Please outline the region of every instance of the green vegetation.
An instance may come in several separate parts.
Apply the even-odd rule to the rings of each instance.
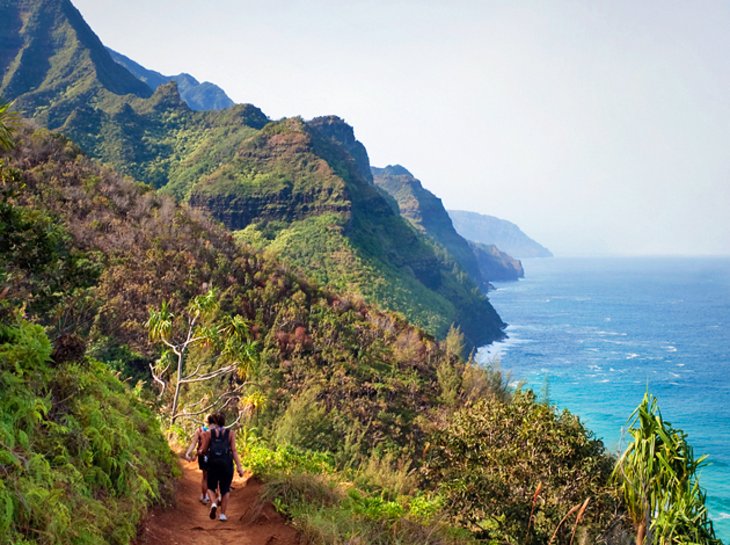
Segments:
[[[164,412],[169,416],[170,426],[179,418],[199,419],[208,414],[219,412],[240,396],[257,370],[257,342],[253,340],[247,321],[239,315],[220,317],[220,305],[215,288],[210,288],[207,292],[192,299],[182,316],[177,317],[171,312],[169,304],[164,301],[159,309],[151,309],[147,325],[151,340],[161,342],[165,348],[161,356],[150,369],[154,381],[160,388],[159,401],[164,404]],[[182,390],[196,383],[210,390],[214,389],[206,384],[213,382],[218,386],[235,373],[241,381],[234,387],[221,388],[221,394],[208,400],[206,395],[194,411],[178,412]],[[215,362],[214,368],[203,365],[202,360]],[[189,361],[191,357],[200,363],[194,366]],[[205,353],[201,356],[198,352],[201,347]],[[172,396],[168,401],[167,393]]]
[[[0,163],[0,276],[3,288],[0,292],[0,512],[0,544],[126,544],[136,535],[138,522],[150,504],[168,499],[174,470],[174,460],[153,412],[104,364],[84,356],[84,340],[77,334],[83,331],[81,316],[74,311],[89,306],[89,287],[100,274],[89,254],[73,248],[68,232],[43,211],[20,204],[24,189],[21,171]],[[23,318],[23,313],[47,324],[46,329]],[[54,336],[52,344],[46,331]]]
[[[332,290],[348,285],[348,292],[382,308],[398,312],[436,336],[443,336],[454,322],[462,328],[471,348],[503,336],[503,323],[485,298],[449,256],[393,211],[382,194],[373,186],[367,154],[348,125],[334,116],[305,121],[295,118],[271,122],[256,106],[242,105],[215,112],[194,112],[183,102],[174,83],[161,85],[152,93],[148,86],[116,63],[68,1],[24,0],[17,5],[0,7],[0,31],[9,38],[0,45],[0,62],[6,75],[0,84],[0,96],[15,102],[20,112],[47,127],[63,131],[89,155],[115,167],[119,171],[195,207],[204,208],[234,232],[251,226],[265,235],[257,243],[283,236],[274,251],[286,246],[280,254],[271,254],[299,274],[311,275]],[[344,255],[331,244],[315,245],[323,239],[345,242]],[[325,270],[324,263],[338,263],[333,271]],[[338,231],[338,235],[330,239],[330,231]]]
[[[8,151],[14,147],[14,142],[12,136],[12,132],[11,128],[12,122],[12,115],[9,104],[0,104],[0,151]]]
[[[369,462],[357,468],[338,470],[327,455],[290,446],[268,447],[258,439],[247,445],[244,463],[258,475],[266,479],[265,490],[251,516],[256,517],[266,502],[272,502],[278,510],[291,518],[292,522],[301,532],[307,542],[328,545],[336,545],[348,543],[429,545],[476,542],[467,532],[445,524],[441,521],[443,500],[438,494],[424,493],[418,490],[413,472],[406,467],[394,467],[390,458],[371,458]]]
[[[475,343],[500,337],[503,323],[450,255],[404,220],[373,183],[366,152],[349,127],[337,117],[271,122],[256,108],[242,105],[223,112],[191,112],[172,86],[161,86],[150,98],[117,67],[68,1],[24,0],[0,4],[0,30],[10,36],[0,53],[6,71],[0,91],[43,124],[71,134],[83,149],[147,185],[141,185],[89,160],[66,138],[20,123],[13,135],[0,116],[7,151],[0,166],[0,386],[0,543],[128,543],[147,506],[165,497],[174,464],[154,413],[165,415],[165,431],[184,436],[187,423],[213,408],[224,406],[241,425],[240,444],[248,465],[267,482],[267,498],[315,543],[471,543],[548,545],[552,543],[624,545],[633,521],[647,520],[646,530],[668,543],[713,542],[694,472],[698,466],[682,435],[652,416],[659,427],[638,426],[637,445],[621,459],[622,499],[610,479],[612,461],[575,416],[538,402],[530,392],[511,391],[498,369],[480,367],[462,356]],[[236,233],[235,237],[198,208],[204,208]],[[118,379],[144,380],[131,389]]]
[[[705,462],[705,455],[695,459],[685,433],[663,420],[656,399],[647,392],[632,416],[629,432],[633,439],[617,464],[614,474],[632,522],[636,529],[636,544],[676,545],[683,544],[713,545],[721,543],[716,537],[705,504],[705,495],[699,485],[697,472]]]
[[[323,291],[281,269],[274,261],[235,243],[229,234],[200,215],[91,163],[64,139],[21,125],[8,165],[3,169],[6,191],[5,225],[14,226],[3,240],[11,241],[13,250],[3,262],[9,289],[5,299],[17,308],[25,304],[27,318],[43,323],[56,341],[82,354],[86,348],[129,376],[138,376],[150,363],[164,356],[159,343],[147,337],[150,327],[176,346],[199,307],[202,325],[226,324],[226,317],[239,316],[245,326],[240,341],[257,343],[257,390],[236,392],[247,380],[237,374],[224,382],[197,382],[179,391],[177,412],[193,414],[215,400],[213,393],[234,392],[227,409],[236,412],[247,430],[257,429],[283,446],[321,452],[332,462],[334,481],[341,482],[340,472],[361,469],[381,458],[418,476],[427,461],[425,446],[434,443],[436,431],[450,420],[450,411],[490,394],[503,401],[509,398],[499,378],[461,360],[464,338],[454,329],[443,346],[398,315],[380,311],[360,300]],[[199,369],[204,373],[214,370],[227,336],[221,335],[222,344],[196,345],[184,358],[183,377]],[[440,496],[439,490],[417,482],[413,495]],[[160,409],[170,408],[171,398],[150,399]],[[216,285],[215,304],[208,305],[205,294]],[[388,495],[384,510],[391,509],[398,496]],[[350,499],[347,509],[361,509],[360,502]]]
[[[63,362],[58,352],[51,360],[51,344],[40,326],[21,321],[0,325],[0,443],[0,543],[9,545],[32,544],[126,544],[136,535],[138,522],[150,504],[169,495],[174,461],[153,414],[101,363],[87,359]]]

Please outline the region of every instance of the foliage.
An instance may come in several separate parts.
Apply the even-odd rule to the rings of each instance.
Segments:
[[[533,543],[546,543],[565,514],[573,506],[591,498],[586,518],[595,542],[600,536],[600,529],[607,527],[614,507],[607,484],[611,464],[600,442],[593,439],[576,417],[567,412],[557,414],[552,407],[538,403],[531,392],[519,391],[506,403],[496,397],[479,400],[455,412],[452,417],[434,432],[422,474],[426,488],[441,490],[450,522],[468,528],[483,539],[514,543],[521,542],[529,528],[529,536]],[[533,518],[535,491],[539,484],[541,488]]]
[[[15,121],[13,114],[10,110],[10,104],[4,104],[0,103],[0,151],[8,151],[14,147],[14,141],[12,133],[13,124]]]
[[[631,416],[629,432],[633,439],[617,463],[613,474],[636,530],[636,544],[640,545],[646,542],[659,545],[700,544],[721,544],[715,535],[705,504],[705,495],[700,487],[697,472],[704,464],[706,455],[695,459],[685,433],[664,420],[661,415],[656,398],[647,392],[642,401]]]
[[[483,523],[492,499],[482,489],[465,491],[465,512],[457,511],[458,476],[436,462],[460,441],[459,426],[475,426],[473,445],[459,470],[478,479],[487,469],[504,472],[504,486],[514,491],[492,535],[525,535],[536,482],[544,481],[546,492],[539,498],[532,533],[536,544],[554,531],[558,520],[586,498],[563,486],[569,479],[603,494],[602,451],[593,445],[572,416],[557,417],[545,406],[519,396],[516,404],[498,370],[482,368],[460,357],[462,342],[456,329],[442,344],[398,314],[379,310],[360,298],[326,291],[281,267],[275,260],[242,244],[203,215],[89,162],[73,145],[42,130],[20,126],[17,148],[11,152],[8,167],[17,189],[7,201],[14,213],[39,218],[38,245],[51,236],[50,253],[57,256],[46,268],[52,277],[66,278],[64,262],[84,259],[90,273],[69,285],[93,299],[86,328],[78,328],[88,349],[112,365],[138,372],[140,358],[145,365],[165,357],[160,342],[148,339],[149,326],[173,345],[185,340],[192,316],[206,328],[206,340],[186,352],[185,370],[212,371],[214,357],[235,352],[249,342],[257,344],[256,369],[243,369],[243,375],[257,375],[257,389],[235,395],[245,428],[240,436],[260,474],[268,478],[316,474],[329,483],[330,475],[345,507],[326,506],[299,519],[331,536],[358,535],[375,542],[387,535],[392,542],[410,533],[423,541],[448,538],[453,527],[467,528],[477,535],[485,532],[470,519],[472,513]],[[230,375],[226,380],[193,383],[180,391],[180,410],[197,412],[218,395],[231,391],[244,379]],[[4,262],[18,280],[7,294],[6,300],[21,301],[17,287],[38,281],[39,272],[11,252]],[[538,462],[514,461],[510,453],[526,455],[525,438],[531,434],[547,436],[535,451]],[[592,495],[585,526],[593,531],[597,514],[607,502]],[[25,311],[28,319],[46,322],[50,313],[30,304]],[[262,449],[251,428],[282,443]],[[61,287],[62,297],[46,301],[51,314],[66,303],[67,291]],[[416,514],[436,513],[430,522],[414,521]],[[494,450],[489,466],[479,455]],[[211,286],[216,286],[215,298],[205,298]],[[317,460],[308,448],[326,452]],[[589,479],[581,470],[592,467],[596,470]],[[347,487],[356,487],[358,498],[351,498]],[[441,525],[442,514],[451,522],[447,529]],[[558,484],[545,477],[544,472],[561,479]],[[478,434],[478,425],[492,433]],[[363,525],[351,529],[349,520]],[[150,322],[149,308],[157,313]]]
[[[255,475],[265,476],[267,480],[259,505],[259,511],[265,502],[272,501],[278,510],[292,519],[292,524],[300,530],[307,542],[336,545],[348,543],[386,544],[397,543],[419,545],[427,544],[470,543],[469,537],[440,523],[442,500],[439,496],[419,492],[413,495],[404,495],[377,485],[360,475],[353,480],[350,471],[338,471],[330,464],[322,463],[322,453],[289,447],[284,457],[280,447],[273,450],[258,442],[253,449],[247,449],[243,462],[253,470]],[[389,472],[390,468],[382,466],[382,471]]]
[[[249,379],[255,377],[257,358],[257,342],[253,340],[246,320],[239,315],[231,316],[219,316],[220,306],[216,290],[211,287],[206,293],[192,298],[180,319],[174,315],[167,301],[163,301],[159,309],[150,309],[146,324],[151,341],[160,341],[166,349],[155,365],[150,365],[152,377],[160,387],[160,399],[164,398],[169,386],[173,390],[172,397],[165,409],[172,426],[178,418],[193,418],[213,412],[218,412],[239,398]],[[182,390],[193,384],[211,383],[220,385],[221,381],[231,377],[235,374],[244,381],[233,386],[223,387],[220,393],[180,411],[179,407]],[[198,356],[198,361],[191,364],[189,360],[191,355]],[[202,355],[195,352],[200,348],[204,349]]]
[[[169,495],[174,461],[168,447],[159,431],[156,419],[101,363],[88,360],[53,365],[49,360],[51,345],[40,326],[21,321],[16,324],[5,323],[0,326],[0,445],[0,543],[55,544],[127,544],[136,533],[138,521],[150,504]]]

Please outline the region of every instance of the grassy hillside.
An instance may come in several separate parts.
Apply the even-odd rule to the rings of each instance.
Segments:
[[[7,75],[0,92],[5,99],[16,99],[17,109],[48,127],[57,128],[74,140],[87,154],[110,164],[122,172],[193,205],[206,208],[233,230],[246,230],[255,244],[272,246],[270,252],[296,270],[334,288],[343,288],[388,310],[396,310],[437,336],[443,336],[453,322],[460,326],[472,347],[503,337],[503,324],[487,300],[463,274],[453,270],[453,264],[391,209],[381,194],[373,188],[366,149],[355,139],[352,128],[333,116],[305,122],[296,118],[271,123],[261,111],[247,104],[219,112],[194,112],[182,101],[174,83],[160,86],[150,98],[149,88],[112,60],[108,52],[67,1],[25,0],[18,6],[4,5],[6,41],[1,45],[0,60]]]
[[[68,371],[84,380],[82,361],[93,376],[104,377],[108,371],[79,354],[93,355],[107,366],[148,380],[142,392],[155,388],[146,369],[165,354],[147,335],[148,310],[168,300],[174,315],[182,317],[189,302],[214,284],[219,292],[219,317],[240,316],[252,343],[253,360],[245,374],[183,390],[181,410],[190,410],[213,391],[230,388],[237,392],[228,408],[243,418],[242,446],[248,465],[270,480],[270,493],[278,507],[329,543],[368,531],[373,543],[391,543],[397,534],[423,544],[418,536],[433,536],[433,543],[469,542],[474,536],[507,541],[528,531],[539,544],[570,508],[573,498],[591,496],[593,502],[580,531],[604,541],[614,510],[601,447],[577,421],[546,434],[542,433],[568,418],[528,397],[510,395],[499,374],[462,361],[462,338],[453,331],[442,344],[396,315],[378,310],[362,301],[316,288],[250,248],[238,245],[228,233],[195,211],[87,161],[73,144],[49,133],[22,126],[16,148],[3,170],[5,211],[23,211],[12,223],[17,236],[5,237],[19,257],[3,261],[6,288],[2,300],[13,308],[24,308],[27,319],[43,324],[53,344],[69,355]],[[446,472],[462,445],[489,445],[498,429],[501,453],[523,452],[526,440],[549,453],[560,436],[581,447],[568,456],[544,455],[539,465],[496,458],[486,485],[463,490],[456,476]],[[540,510],[540,523],[529,523],[534,487],[569,469],[575,477],[570,496],[550,484],[550,509]],[[494,489],[511,492],[510,508],[488,507],[464,519],[463,501],[488,506]],[[215,368],[217,355],[208,344],[190,351],[187,367]],[[321,500],[295,492],[315,481],[334,492]],[[467,456],[459,465],[464,474],[482,475],[485,461]],[[17,353],[7,359],[17,373],[38,363],[25,363]],[[160,412],[169,409],[169,391],[154,403]],[[171,430],[192,428],[193,419],[181,418]],[[153,497],[136,489],[137,507]],[[26,522],[31,529],[46,523],[34,518]],[[44,361],[51,347],[47,342],[39,361]],[[120,433],[133,433],[120,421]],[[487,427],[469,431],[476,422]],[[164,459],[161,450],[151,458]]]
[[[92,256],[74,246],[67,230],[41,209],[21,204],[22,175],[3,161],[0,165],[0,278],[3,288],[0,292],[0,513],[0,543],[9,545],[32,544],[127,544],[136,535],[138,522],[152,502],[169,501],[176,464],[153,411],[106,365],[85,355],[85,342],[77,333],[82,330],[63,306],[74,301],[89,304],[90,289],[99,273]],[[54,342],[36,321],[56,324],[50,328]]]

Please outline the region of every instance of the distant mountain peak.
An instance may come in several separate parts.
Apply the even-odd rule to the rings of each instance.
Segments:
[[[374,174],[376,170],[380,175],[380,173],[397,176],[407,176],[413,178],[412,182],[416,182],[420,184],[420,181],[415,178],[412,173],[400,164],[393,165],[389,165],[383,168],[373,167]]]
[[[150,89],[155,90],[161,86],[172,81],[176,82],[181,98],[192,110],[203,111],[228,109],[235,104],[220,87],[210,82],[199,82],[194,76],[185,72],[171,76],[164,75],[156,71],[148,69],[126,56],[107,47],[109,53],[114,61],[125,68],[136,77],[147,85]]]
[[[552,257],[552,252],[528,236],[515,223],[492,216],[469,211],[449,210],[449,214],[454,226],[459,233],[468,240],[487,245],[495,245],[501,250],[517,258]]]

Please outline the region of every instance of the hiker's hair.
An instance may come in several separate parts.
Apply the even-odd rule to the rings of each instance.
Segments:
[[[215,424],[217,423],[217,419],[215,414],[209,414],[207,418],[207,423],[210,425]]]
[[[216,417],[217,425],[222,427],[225,426],[226,418],[224,412],[220,412],[216,414]]]

